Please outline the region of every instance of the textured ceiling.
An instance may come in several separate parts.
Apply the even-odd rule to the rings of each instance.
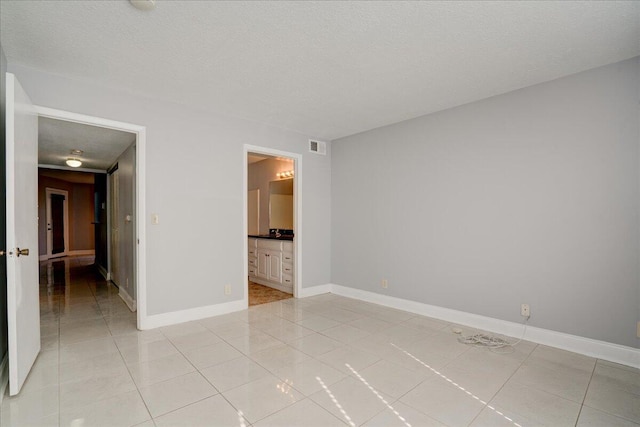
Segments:
[[[39,164],[59,166],[66,166],[65,162],[67,158],[72,156],[69,151],[76,149],[82,150],[83,154],[79,157],[83,161],[82,168],[106,170],[115,163],[117,159],[135,140],[136,136],[131,133],[42,117],[39,117],[38,130],[39,135],[38,154],[38,160]]]
[[[639,55],[640,51],[640,2],[595,1],[463,2],[231,2],[158,0],[156,10],[142,13],[125,1],[1,1],[0,6],[1,41],[8,61],[52,72],[96,81],[153,98],[162,99],[303,132],[318,138],[332,139],[426,114]]]

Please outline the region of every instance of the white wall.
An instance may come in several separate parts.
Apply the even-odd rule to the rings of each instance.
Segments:
[[[531,325],[637,348],[636,326],[640,312],[640,271],[639,81],[640,63],[636,58],[332,142],[332,283],[515,322],[520,321],[520,303],[531,304]],[[389,289],[380,289],[381,278],[389,279]]]
[[[244,250],[243,199],[247,189],[243,187],[244,143],[303,154],[303,199],[302,252],[302,287],[328,283],[330,278],[330,155],[322,156],[307,152],[309,136],[248,121],[195,111],[183,106],[141,97],[79,79],[64,77],[10,63],[8,70],[16,74],[35,104],[90,115],[147,126],[146,212],[159,214],[160,224],[154,226],[147,222],[147,274],[148,314],[152,315],[227,302],[241,300],[246,286],[244,274]],[[232,284],[232,295],[224,295],[224,284]]]

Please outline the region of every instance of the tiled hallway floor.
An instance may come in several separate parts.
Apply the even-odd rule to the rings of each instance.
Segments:
[[[445,322],[329,294],[303,299],[288,299],[213,318],[143,332],[135,330],[135,317],[120,300],[115,288],[102,281],[82,259],[76,259],[54,271],[53,285],[46,286],[47,268],[43,269],[42,302],[42,351],[19,397],[4,397],[1,426],[323,426],[542,426],[633,426],[640,422],[640,374],[638,370],[523,341],[512,354],[498,354],[460,344]],[[65,286],[54,283],[64,276]]]

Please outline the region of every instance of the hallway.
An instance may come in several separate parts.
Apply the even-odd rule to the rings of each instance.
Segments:
[[[40,304],[42,351],[57,349],[58,345],[63,346],[86,340],[136,332],[136,314],[130,311],[118,295],[118,288],[106,280],[95,270],[93,257],[64,257],[40,262]]]

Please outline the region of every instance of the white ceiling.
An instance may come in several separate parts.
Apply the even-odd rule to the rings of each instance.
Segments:
[[[157,99],[166,99],[201,109],[251,119],[329,140],[426,114],[639,55],[640,51],[640,2],[595,1],[461,2],[231,2],[158,0],[156,10],[143,12],[122,1],[1,1],[0,15],[2,45],[9,62],[92,80]]]
[[[136,139],[136,135],[131,133],[81,124],[42,117],[38,117],[38,131],[39,135],[38,146],[38,160],[39,164],[59,166],[66,166],[65,162],[67,158],[72,157],[70,151],[76,149],[82,150],[83,154],[79,157],[83,161],[82,168],[106,170],[114,164],[117,159]]]

